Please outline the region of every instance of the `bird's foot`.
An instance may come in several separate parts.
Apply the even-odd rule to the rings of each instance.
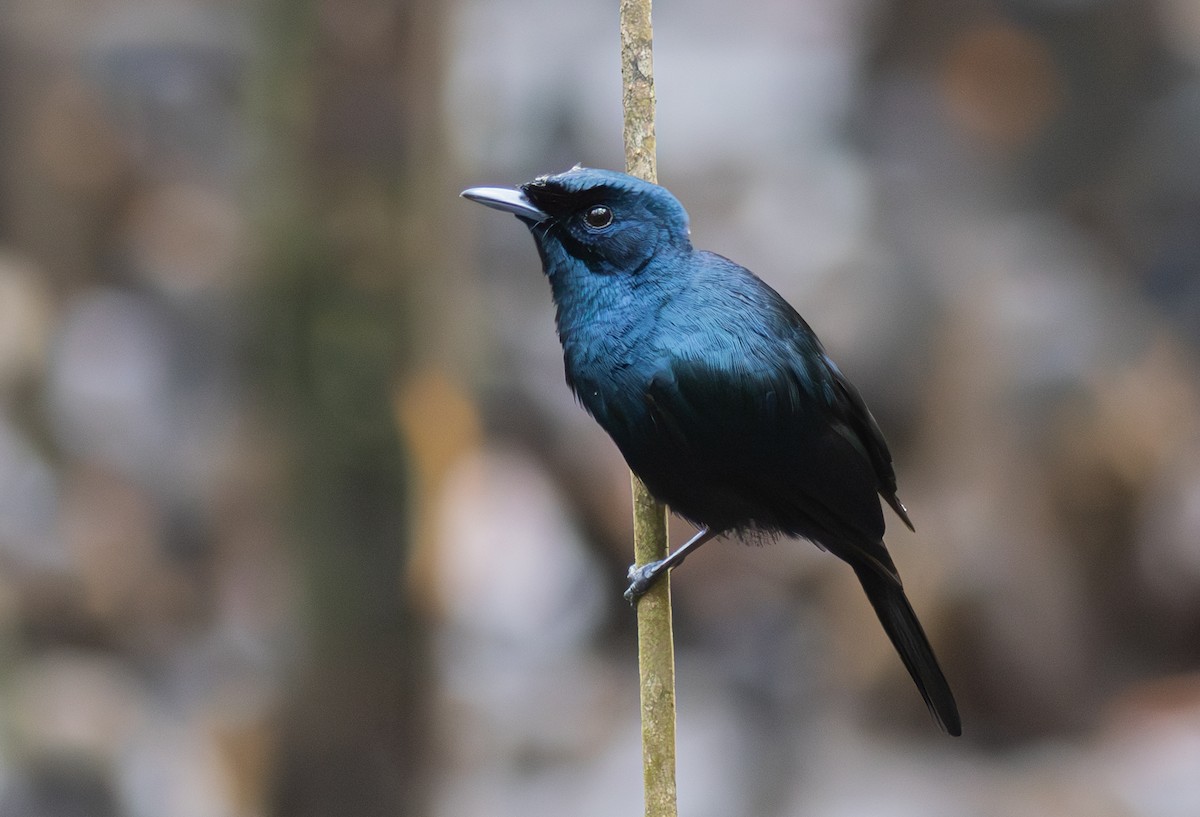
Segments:
[[[631,565],[628,572],[630,584],[623,597],[631,604],[635,604],[640,597],[651,588],[656,581],[661,577],[661,570],[666,559],[641,565]]]

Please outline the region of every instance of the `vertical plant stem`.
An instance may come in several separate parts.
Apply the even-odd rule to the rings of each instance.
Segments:
[[[655,125],[655,96],[653,78],[651,0],[620,0],[621,64],[623,85],[624,137],[626,172],[650,182],[657,183]]]
[[[675,741],[676,718],[674,664],[669,575],[665,575],[638,601],[637,608],[645,811],[646,817],[677,817]],[[657,182],[654,121],[655,113],[652,50],[651,0],[620,0],[620,24],[626,172],[648,181]],[[666,507],[654,500],[636,475],[632,475],[635,562],[640,565],[665,558],[668,552]]]
[[[645,810],[646,817],[677,817],[675,737],[676,717],[673,642],[669,577],[665,575],[637,602],[638,641]],[[638,564],[665,558],[667,551],[667,523],[665,506],[653,499],[636,475],[632,475],[634,522],[635,558]]]

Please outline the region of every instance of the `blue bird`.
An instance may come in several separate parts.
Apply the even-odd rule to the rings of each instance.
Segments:
[[[667,189],[618,172],[577,167],[557,175],[540,177],[517,188],[471,188],[462,197],[516,215],[531,231],[551,287],[568,384],[584,408],[603,427],[652,494],[698,528],[698,534],[664,560],[630,570],[630,601],[702,544],[722,534],[755,532],[806,538],[849,564],[938,724],[952,736],[962,733],[955,701],[883,541],[885,527],[880,495],[911,530],[913,524],[900,500],[888,445],[859,393],[826,353],[813,331],[789,303],[749,270],[719,255],[693,249],[685,208]]]

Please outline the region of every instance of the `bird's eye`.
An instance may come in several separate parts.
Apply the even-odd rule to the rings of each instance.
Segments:
[[[589,228],[598,230],[608,227],[613,221],[613,211],[608,207],[600,205],[596,205],[588,209],[584,216],[584,221]]]

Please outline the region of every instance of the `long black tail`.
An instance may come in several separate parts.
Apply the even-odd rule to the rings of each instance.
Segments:
[[[934,718],[944,731],[955,737],[961,735],[961,723],[952,691],[939,666],[930,644],[898,580],[882,573],[872,564],[853,565],[860,582],[882,625],[911,675]]]

